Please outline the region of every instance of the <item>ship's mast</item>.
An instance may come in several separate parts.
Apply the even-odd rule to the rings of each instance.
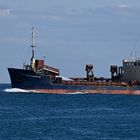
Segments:
[[[34,48],[36,47],[35,42],[35,31],[33,26],[32,29],[32,46],[31,44],[32,50],[32,56],[34,59]]]
[[[31,46],[32,48],[32,52],[31,63],[31,67],[34,71],[35,69],[35,65],[34,52],[34,48],[36,47],[35,42],[35,31],[33,26],[32,28],[32,42]]]

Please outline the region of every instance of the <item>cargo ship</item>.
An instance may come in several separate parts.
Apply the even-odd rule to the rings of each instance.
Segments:
[[[32,50],[32,54],[30,62],[30,64],[24,64],[23,68],[8,68],[9,76],[10,74],[11,86],[13,88],[19,88],[28,90],[32,92],[41,93],[57,93],[62,94],[67,93],[93,93],[114,94],[140,94],[140,59],[132,57],[129,58],[122,61],[122,66],[112,65],[110,66],[110,70],[111,74],[110,78],[98,77],[94,76],[93,70],[93,66],[92,64],[88,64],[85,66],[85,70],[86,76],[81,78],[79,77],[73,77],[65,78],[60,75],[60,73],[59,69],[46,65],[44,60],[41,60],[35,59],[35,32],[33,27],[32,29],[32,44],[31,46]]]

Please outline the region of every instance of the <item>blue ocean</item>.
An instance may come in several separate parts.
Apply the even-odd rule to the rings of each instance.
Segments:
[[[0,84],[0,140],[97,140],[140,140],[140,96],[136,95],[120,95],[98,94],[79,94],[81,93],[57,95],[59,94],[46,94],[30,93],[26,91],[19,89],[14,89],[10,88],[10,84]]]

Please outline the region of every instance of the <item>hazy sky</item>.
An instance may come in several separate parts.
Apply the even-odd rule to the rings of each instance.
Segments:
[[[110,65],[114,64],[118,65],[122,65],[122,60],[130,56],[132,50],[134,49],[134,55],[140,57],[140,15],[139,17],[140,9],[140,0],[22,0],[24,1],[16,0],[0,0],[0,49],[0,59],[1,63],[0,70],[0,82],[5,83],[10,82],[9,76],[7,71],[7,67],[14,67],[23,68],[23,63],[27,63],[30,61],[31,51],[31,29],[34,25],[36,32],[36,44],[35,55],[37,59],[42,58],[45,56],[46,64],[59,68],[62,76],[76,76],[85,77],[85,64],[94,64],[94,72],[95,76],[104,77],[110,77]]]

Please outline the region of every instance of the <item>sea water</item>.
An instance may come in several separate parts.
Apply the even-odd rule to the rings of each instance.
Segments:
[[[12,89],[9,84],[0,84],[0,89],[0,140],[97,140],[140,140],[140,96],[136,95],[120,95],[98,94],[82,94],[80,93],[59,95],[57,94],[45,94],[31,93],[25,90],[19,89]]]

